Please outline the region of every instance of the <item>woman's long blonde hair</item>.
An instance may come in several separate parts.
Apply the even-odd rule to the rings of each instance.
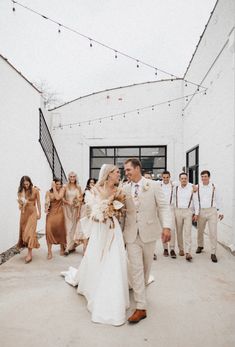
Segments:
[[[101,186],[103,186],[107,181],[110,173],[112,173],[115,169],[119,168],[115,165],[111,164],[103,164],[100,170],[99,175],[98,181],[96,185]]]
[[[70,181],[70,175],[72,175],[76,176],[75,184],[76,188],[80,190],[80,188],[77,175],[74,171],[71,171],[68,175],[68,179],[67,186],[70,186],[71,182]]]

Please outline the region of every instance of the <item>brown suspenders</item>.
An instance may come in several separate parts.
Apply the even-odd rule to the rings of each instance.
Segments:
[[[173,196],[173,186],[171,182],[171,191],[170,200],[169,204],[171,205]],[[161,188],[163,185],[163,183],[161,183]]]
[[[176,206],[178,209],[178,185],[176,188]],[[188,206],[189,209],[192,201],[193,196],[193,192],[192,190],[192,194],[191,194]]]
[[[213,207],[214,198],[215,190],[215,185],[212,183],[213,190],[212,191],[211,203],[211,207]],[[199,206],[199,210],[201,210],[201,204],[199,190],[199,183],[198,185],[198,198]]]

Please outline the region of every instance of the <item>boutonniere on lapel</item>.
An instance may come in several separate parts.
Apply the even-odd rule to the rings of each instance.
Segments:
[[[146,182],[143,186],[143,191],[148,191],[150,187],[150,186],[149,182]]]

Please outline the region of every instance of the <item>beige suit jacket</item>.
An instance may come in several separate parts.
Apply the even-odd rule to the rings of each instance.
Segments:
[[[126,214],[124,222],[124,238],[126,243],[133,243],[137,236],[138,230],[141,239],[144,243],[156,241],[160,233],[161,228],[159,219],[160,217],[162,228],[171,228],[172,223],[172,219],[170,207],[166,200],[161,186],[154,181],[143,178],[143,184],[141,192],[139,194],[139,202],[137,206],[135,204],[131,194],[131,183],[127,184],[124,188],[126,195]]]

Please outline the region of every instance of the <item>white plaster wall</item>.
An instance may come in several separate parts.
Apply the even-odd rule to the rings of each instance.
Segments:
[[[208,169],[212,172],[212,180],[220,188],[223,198],[223,202],[225,218],[219,225],[219,240],[223,243],[229,246],[235,241],[234,206],[234,172],[235,168],[234,149],[234,1],[220,0],[212,17],[199,47],[185,77],[200,81],[203,80],[203,84],[209,88],[206,96],[202,97],[196,95],[186,110],[184,118],[184,155],[191,148],[199,144],[199,170]]]
[[[182,118],[181,113],[182,105],[182,101],[177,101],[168,106],[168,104],[156,107],[154,111],[150,110],[140,111],[139,116],[136,112],[125,117],[119,117],[112,120],[103,120],[100,124],[98,120],[90,125],[66,127],[53,130],[53,138],[64,166],[67,172],[72,169],[77,171],[83,186],[89,176],[89,150],[90,146],[116,146],[167,145],[168,160],[167,167],[173,173],[173,178],[182,169]],[[72,123],[104,116],[120,113],[169,100],[181,96],[181,80],[175,81],[163,81],[147,83],[119,88],[113,90],[100,92],[77,100],[50,112],[53,116],[53,125]]]
[[[41,197],[43,202],[45,192],[50,185],[51,177],[51,172],[48,164],[40,145],[38,141],[39,135],[39,120],[38,109],[41,104],[41,95],[0,56],[0,156],[0,247],[0,252],[4,251],[13,246],[18,240],[19,218],[19,212],[16,199],[20,178],[24,175],[30,175],[34,184],[41,188]],[[44,229],[45,219],[44,213],[42,211],[42,218],[38,224],[38,230]]]

